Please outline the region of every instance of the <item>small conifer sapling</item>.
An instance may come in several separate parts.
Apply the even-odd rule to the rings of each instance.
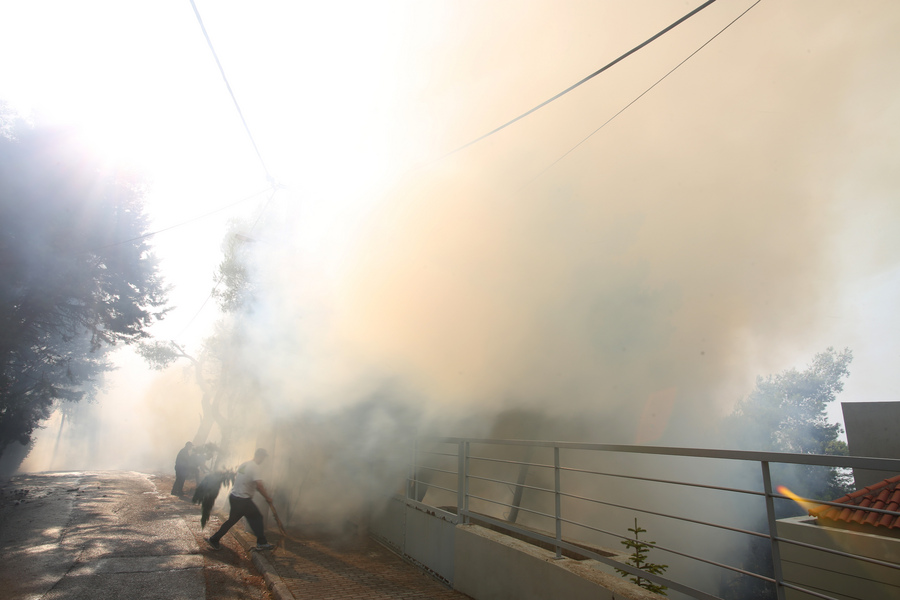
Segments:
[[[647,562],[649,551],[654,547],[655,541],[643,541],[639,539],[639,535],[646,532],[646,529],[639,527],[637,519],[635,517],[634,528],[627,529],[634,534],[634,539],[627,539],[620,542],[633,552],[626,562],[637,568],[654,575],[661,575],[668,569],[668,565]],[[615,570],[623,577],[628,577],[635,584],[652,592],[665,596],[667,587],[653,582],[620,569]]]

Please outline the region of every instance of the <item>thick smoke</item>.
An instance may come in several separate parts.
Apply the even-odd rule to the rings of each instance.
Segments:
[[[886,67],[899,50],[875,8],[849,14],[835,4],[828,9],[761,5],[637,104],[545,173],[537,175],[667,71],[733,16],[721,11],[697,21],[654,49],[517,125],[455,155],[421,167],[399,181],[351,231],[341,230],[342,254],[326,264],[316,259],[320,247],[302,241],[314,230],[301,207],[271,207],[256,258],[263,289],[251,340],[243,350],[264,383],[266,412],[333,448],[307,469],[330,474],[319,479],[318,489],[338,490],[374,469],[339,456],[377,456],[407,435],[430,432],[606,442],[717,445],[716,424],[752,386],[753,378],[820,350],[819,334],[827,326],[825,298],[839,296],[848,273],[840,254],[848,248],[847,190],[852,186],[858,212],[878,207],[885,171],[872,181],[855,179],[865,170],[851,158],[870,151],[869,109],[880,105],[882,121],[897,122],[871,59]],[[445,110],[438,137],[445,148],[468,140],[510,116],[511,106],[526,108],[590,69],[586,63],[559,65],[559,84],[540,92],[532,70],[550,41],[523,48],[514,60],[503,52],[512,38],[537,30],[548,14],[536,9],[521,17],[520,28],[490,29],[497,38],[484,41],[492,16],[462,33],[487,44],[481,53],[432,57],[431,72],[443,74],[431,98]],[[300,501],[306,511],[341,512],[332,492],[320,504]],[[515,428],[517,410],[536,415],[534,427]],[[612,37],[596,44],[592,55],[611,56]],[[479,99],[466,110],[450,98]],[[300,424],[324,421],[313,433]],[[402,467],[391,466],[401,482]]]
[[[580,147],[572,148],[736,16],[741,8],[722,2],[590,83],[513,126],[461,152],[430,162],[561,90],[674,20],[685,7],[655,1],[612,8],[593,4],[563,11],[554,6],[481,4],[447,10],[440,34],[410,33],[403,93],[392,110],[399,120],[373,152],[373,165],[384,148],[401,149],[419,165],[359,212],[336,206],[328,193],[300,196],[278,192],[253,232],[252,262],[259,293],[238,352],[257,377],[258,393],[245,408],[262,425],[247,428],[233,459],[249,458],[254,445],[270,445],[275,486],[284,490],[299,521],[336,520],[361,509],[369,495],[403,486],[404,443],[423,433],[655,444],[717,445],[716,424],[751,387],[755,375],[777,372],[835,342],[821,340],[831,303],[848,280],[896,262],[896,172],[889,163],[898,151],[897,65],[899,12],[889,3],[806,2],[760,5]],[[310,190],[328,189],[308,168],[296,177]],[[366,166],[347,163],[348,182]],[[350,184],[333,179],[334,198]]]
[[[759,7],[628,111],[536,180],[532,178],[677,62],[666,54],[684,55],[725,21],[726,13],[712,15],[615,70],[514,127],[438,163],[423,167],[399,183],[357,229],[351,250],[325,279],[301,253],[262,251],[269,291],[258,343],[249,353],[266,358],[259,368],[290,391],[283,402],[316,409],[360,395],[364,380],[399,379],[431,410],[454,413],[526,407],[570,414],[620,415],[619,441],[652,441],[694,419],[709,426],[751,387],[754,375],[779,370],[784,360],[812,354],[809,332],[823,328],[822,298],[840,294],[844,266],[837,259],[846,230],[843,197],[848,159],[871,141],[859,134],[866,106],[885,102],[880,88],[869,98],[858,87],[871,84],[870,53],[891,43],[876,13],[848,15],[833,6],[831,11],[816,10],[799,21],[800,7]],[[461,97],[475,97],[494,68],[505,77],[479,98],[480,115],[495,115],[498,122],[526,98],[540,98],[527,69],[545,49],[539,42],[518,57],[521,72],[492,56],[508,41],[548,16],[538,10],[523,17],[522,29],[502,34],[479,55],[452,56],[445,86]],[[469,116],[449,112],[442,139],[480,133]],[[273,337],[280,359],[270,360]],[[290,365],[291,378],[278,375]]]

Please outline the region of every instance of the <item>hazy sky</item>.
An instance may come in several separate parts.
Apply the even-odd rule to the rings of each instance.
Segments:
[[[636,417],[630,441],[653,442],[677,414],[717,416],[750,390],[755,377],[802,365],[828,346],[850,347],[856,355],[842,401],[896,401],[900,326],[900,245],[897,192],[900,187],[900,8],[895,1],[765,0],[584,144],[574,147],[754,3],[750,0],[721,0],[657,42],[528,118],[458,154],[441,156],[565,89],[701,3],[664,0],[622,2],[198,2],[198,7],[270,174],[289,188],[274,196],[257,228],[266,292],[253,355],[288,407],[350,400],[374,380],[397,378],[435,406],[543,405],[574,412],[629,406]],[[155,181],[148,203],[156,229],[176,225],[247,198],[246,202],[154,237],[178,307],[156,333],[192,345],[205,335],[216,314],[211,304],[195,319],[209,292],[227,218],[257,219],[267,183],[188,1],[141,3],[36,1],[0,5],[0,98],[42,122],[75,125],[103,153],[138,163]],[[104,403],[126,402],[136,390],[113,385]],[[129,359],[125,379],[151,382],[139,363]]]

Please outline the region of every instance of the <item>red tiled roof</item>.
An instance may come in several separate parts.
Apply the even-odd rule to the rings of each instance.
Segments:
[[[900,515],[892,515],[863,510],[854,507],[872,508],[897,512],[900,508],[900,474],[847,495],[833,501],[837,503],[846,504],[847,508],[840,508],[828,505],[824,505],[809,510],[809,515],[822,519],[882,527],[900,530]]]

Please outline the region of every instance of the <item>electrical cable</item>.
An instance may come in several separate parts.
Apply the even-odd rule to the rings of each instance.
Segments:
[[[648,45],[716,2],[718,0],[708,0],[646,40],[607,64],[557,94],[500,126],[465,144],[445,154],[434,161],[436,162],[467,148],[487,138],[526,117],[584,84]],[[268,180],[272,186],[273,192],[250,231],[255,227],[279,187],[268,170],[242,112],[209,36],[194,0],[189,0],[233,102]],[[182,335],[191,325],[215,293],[223,278],[219,277],[216,284],[199,309],[182,331]],[[690,56],[632,102],[626,108],[632,104],[690,58]],[[551,165],[535,177],[536,178],[553,165]],[[588,139],[590,135],[579,143],[579,145]],[[718,34],[707,42],[707,44],[718,36]],[[622,109],[613,118],[626,109]],[[592,135],[607,123],[603,124]],[[554,164],[566,155],[562,156]]]
[[[183,336],[187,330],[201,313],[210,300],[214,295],[224,278],[224,275],[220,275],[213,288],[207,296],[197,311],[180,332],[178,337]],[[259,215],[251,227],[250,232],[256,226],[277,192],[279,188],[278,186],[272,188],[272,192],[261,210]]]
[[[217,55],[194,0],[189,0],[205,38],[225,83],[227,89],[233,101],[239,116],[250,139],[252,145],[258,157],[267,179],[272,187],[277,187],[274,179],[270,173],[264,161],[249,127],[245,119],[235,95],[232,90],[227,77]]]
[[[269,171],[244,116],[213,45],[194,0],[189,0],[207,43],[210,49],[243,125],[263,169],[272,192],[250,229],[251,233],[265,212],[275,194],[281,188]],[[203,310],[217,290],[224,277],[220,275],[215,285],[198,310],[181,331],[180,336],[184,334]]]
[[[583,139],[525,183],[522,187],[529,185],[539,178],[545,173],[588,140],[654,88],[704,48],[761,2],[763,0],[756,0],[755,2],[684,59],[675,66],[648,88],[612,116]]]
[[[432,165],[458,152],[483,140],[542,108],[607,70],[616,64],[649,44],[706,8],[717,0],[708,0],[667,27],[609,63],[552,97],[515,118],[489,132],[430,161],[411,169],[415,170]]]
[[[659,32],[607,64],[579,81],[550,98],[502,125],[463,145],[445,154],[434,161],[439,161],[489,137],[533,113],[582,85],[646,46],[711,5],[718,0],[709,0],[688,13]]]
[[[93,252],[133,242],[152,237],[158,234],[172,230],[205,218],[234,207],[260,195],[264,192],[272,188],[270,186],[265,188],[231,204],[219,208],[212,211],[155,231],[151,232],[132,238],[93,248],[87,252]]]

